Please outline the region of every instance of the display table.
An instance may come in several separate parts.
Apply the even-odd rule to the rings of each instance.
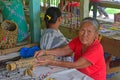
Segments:
[[[120,23],[102,23],[102,26],[100,32],[103,37],[102,36],[101,44],[103,45],[104,51],[109,53],[115,56],[119,56],[120,58]]]
[[[70,69],[54,66],[38,66],[40,67],[35,67],[32,72],[32,76],[30,75],[31,76],[27,75],[24,75],[24,71],[29,68],[20,68],[12,71],[8,71],[4,69],[0,69],[0,80],[94,80],[88,76],[87,75],[80,72],[75,69]],[[29,72],[28,73],[29,75]]]
[[[102,46],[103,44],[104,51],[109,53],[113,55],[114,56],[120,57],[120,40],[118,40],[110,38],[103,36],[102,40],[101,41]]]
[[[120,57],[120,23],[103,23],[100,31],[102,36],[103,36],[101,41],[102,47],[103,45],[104,52],[106,52],[112,55],[111,58],[113,56]],[[120,71],[120,67],[119,63],[120,65],[119,61],[115,60],[117,61],[111,61],[109,67],[110,65],[110,69],[106,72],[109,74],[109,73],[116,72]]]
[[[75,69],[69,69],[60,67],[52,66],[46,66],[48,67],[42,66],[44,67],[37,67],[33,72],[33,76],[40,79],[41,80],[94,80],[88,76],[87,75],[80,72]]]

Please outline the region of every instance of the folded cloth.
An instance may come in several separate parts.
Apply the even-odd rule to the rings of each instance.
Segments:
[[[22,58],[26,58],[33,57],[36,50],[37,51],[41,49],[37,46],[34,46],[30,48],[24,47],[20,49],[20,55]]]

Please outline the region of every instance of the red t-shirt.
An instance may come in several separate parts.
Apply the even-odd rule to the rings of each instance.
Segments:
[[[77,37],[74,39],[70,42],[69,41],[69,46],[74,52],[74,61],[76,61],[81,57],[85,58],[87,60],[93,64],[89,66],[84,68],[78,69],[79,71],[85,73],[86,74],[95,80],[106,80],[106,67],[104,57],[103,47],[102,46],[98,40],[97,38],[91,45],[84,53],[85,54],[81,54],[82,45],[78,37]]]
[[[80,3],[78,2],[71,2],[67,4],[66,7],[67,12],[69,8],[70,12],[71,12],[71,7],[79,7],[80,5]]]
[[[71,6],[76,7],[80,6],[80,3],[78,2],[73,2],[72,1]]]

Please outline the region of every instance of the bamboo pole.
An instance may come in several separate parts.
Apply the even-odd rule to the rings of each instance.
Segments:
[[[6,65],[6,69],[11,71],[16,69],[19,68],[29,67],[33,67],[34,65],[35,58],[31,57],[33,58],[28,58],[20,59],[20,60],[9,63]],[[55,60],[55,56],[51,55],[44,55],[38,58],[44,58],[48,59]]]

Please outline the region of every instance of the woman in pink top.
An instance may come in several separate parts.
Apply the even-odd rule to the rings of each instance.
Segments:
[[[95,80],[106,80],[106,67],[105,63],[104,56],[103,48],[98,39],[99,29],[100,26],[98,21],[96,19],[89,17],[87,18],[85,18],[81,23],[78,36],[72,40],[69,44],[61,48],[51,49],[53,50],[42,50],[35,53],[34,57],[37,59],[35,61],[36,65],[34,66],[49,65],[58,66],[62,67],[71,68],[75,68],[79,71],[86,74]],[[46,55],[63,56],[67,56],[72,54],[73,52],[74,54],[74,62],[64,61],[60,61],[47,59],[43,57],[42,56],[42,55]]]

